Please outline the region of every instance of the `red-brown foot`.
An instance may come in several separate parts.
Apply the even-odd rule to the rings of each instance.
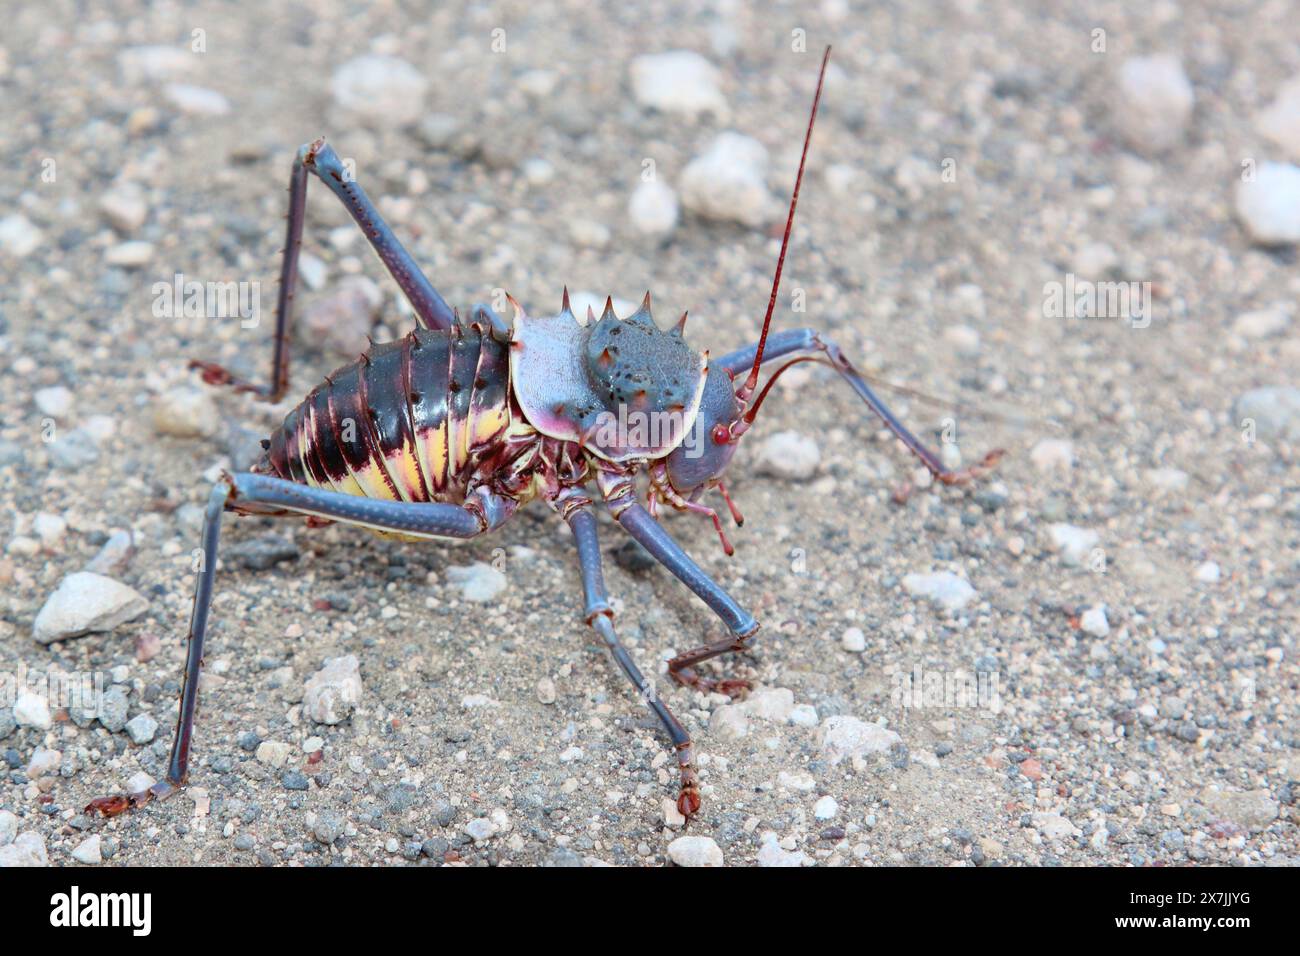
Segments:
[[[701,805],[701,800],[698,787],[692,782],[683,784],[677,803],[678,812],[688,820],[698,813]]]
[[[83,810],[88,814],[97,813],[106,818],[117,816],[131,809],[140,809],[154,799],[162,800],[177,792],[179,788],[165,780],[156,783],[149,788],[132,794],[117,794],[92,800]]]
[[[1005,449],[995,449],[984,456],[980,462],[955,472],[941,472],[935,476],[937,480],[946,485],[964,485],[976,479],[986,476],[996,465],[1005,454]]]
[[[217,364],[196,359],[190,361],[188,367],[193,370],[199,370],[205,384],[216,386],[236,385],[238,380],[225,368]]]
[[[95,798],[84,808],[84,812],[90,814],[98,814],[106,818],[114,817],[127,811],[131,805],[131,798],[123,793],[108,797]]]
[[[702,677],[692,670],[684,668],[676,671],[670,668],[669,673],[679,684],[701,690],[707,693],[721,693],[733,698],[741,696],[752,689],[752,682],[745,679],[717,679]]]
[[[914,485],[909,482],[894,485],[891,491],[891,501],[896,505],[902,506],[906,504],[910,499],[915,490]]]
[[[190,361],[188,367],[194,370],[198,370],[204,383],[209,385],[230,387],[235,391],[241,393],[252,393],[267,401],[271,402],[278,400],[278,396],[273,396],[263,387],[237,378],[229,370],[215,363],[195,359]]]

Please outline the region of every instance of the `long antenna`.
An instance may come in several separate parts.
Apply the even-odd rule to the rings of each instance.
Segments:
[[[831,48],[828,44],[825,50],[803,147],[796,181],[789,210],[782,243],[775,271],[771,294],[753,367],[738,396],[746,402],[756,387],[770,325],[776,304],[783,267],[789,244],[792,227],[814,123],[816,118]]]

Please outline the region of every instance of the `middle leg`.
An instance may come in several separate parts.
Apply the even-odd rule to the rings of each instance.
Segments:
[[[613,623],[613,612],[608,603],[598,542],[595,516],[587,505],[571,510],[567,518],[577,545],[584,589],[586,621],[601,638],[618,664],[663,725],[671,740],[678,757],[681,779],[681,787],[677,803],[678,811],[688,819],[699,810],[700,800],[691,739],[685,728],[658,696],[654,685],[644,677],[626,649],[618,639]]]
[[[610,511],[626,531],[717,614],[731,632],[731,637],[696,648],[669,660],[669,674],[680,684],[735,696],[750,688],[750,682],[742,679],[715,679],[702,677],[694,670],[694,665],[726,653],[747,651],[759,627],[758,622],[745,610],[692,559],[645,509],[635,501],[635,486],[629,477],[602,472],[598,474],[598,483]]]

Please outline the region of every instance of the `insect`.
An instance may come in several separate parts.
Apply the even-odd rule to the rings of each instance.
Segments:
[[[965,471],[951,472],[884,405],[833,342],[810,328],[769,334],[830,50],[823,59],[761,335],[757,342],[713,360],[691,349],[684,338],[685,316],[667,332],[655,325],[649,293],[635,314],[619,320],[608,299],[603,314],[578,321],[565,291],[559,314],[531,317],[511,298],[513,324],[482,304],[464,320],[436,291],[323,138],[300,148],[293,166],[270,385],[261,386],[237,379],[218,365],[194,361],[206,382],[254,392],[273,403],[281,399],[288,386],[288,343],[309,174],[323,181],[342,201],[412,305],[419,326],[397,341],[378,345],[326,378],[283,421],[250,471],[221,476],[207,503],[176,734],[165,778],[146,790],[95,799],[86,809],[110,816],[177,792],[186,780],[223,513],[305,516],[313,523],[338,522],[411,539],[472,538],[501,527],[524,503],[541,498],[571,527],[581,573],[585,618],[664,726],[676,754],[680,775],[678,811],[690,818],[701,806],[691,738],[619,641],[605,587],[593,508],[598,498],[625,531],[702,600],[723,622],[729,635],[671,659],[667,672],[680,684],[737,695],[748,682],[705,677],[697,667],[716,656],[748,650],[760,628],[756,619],[692,560],[655,519],[661,507],[708,517],[728,554],[733,552],[718,512],[701,499],[716,489],[738,527],[743,520],[723,481],[727,467],[778,375],[798,362],[828,363],[942,483],[964,483],[996,463],[998,451]],[[643,471],[649,477],[646,505],[639,504],[636,480]],[[782,362],[759,391],[760,372]]]

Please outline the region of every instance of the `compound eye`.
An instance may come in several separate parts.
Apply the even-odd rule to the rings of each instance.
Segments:
[[[730,429],[727,425],[720,423],[715,425],[712,431],[712,439],[715,444],[723,445],[729,443],[731,439]]]

